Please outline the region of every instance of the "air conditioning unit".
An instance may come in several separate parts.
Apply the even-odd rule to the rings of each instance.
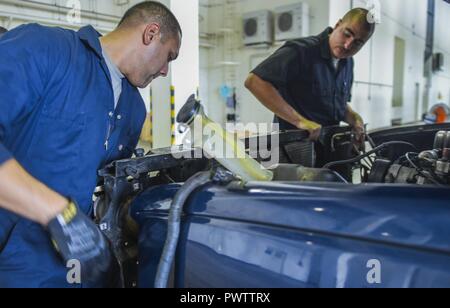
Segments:
[[[273,42],[273,15],[271,11],[266,10],[262,10],[244,14],[243,19],[243,35],[244,45],[248,46],[265,44],[266,45],[271,45]]]
[[[306,3],[299,3],[297,4],[279,7],[275,9],[275,41],[284,41],[309,36],[309,5]]]

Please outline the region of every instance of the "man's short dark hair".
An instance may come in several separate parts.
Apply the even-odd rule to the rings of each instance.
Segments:
[[[0,35],[1,35],[7,32],[8,30],[7,29],[0,26]]]
[[[374,22],[370,24],[368,17],[369,12],[367,9],[361,8],[355,8],[346,13],[346,15],[342,18],[343,22],[352,22],[356,21],[357,22],[361,25],[363,26],[364,30],[368,32],[370,37],[374,33],[376,25]]]
[[[117,28],[126,27],[135,27],[144,23],[156,22],[160,25],[161,33],[164,38],[168,33],[168,37],[177,37],[178,35],[182,36],[182,32],[180,24],[175,16],[166,6],[159,2],[153,1],[145,1],[134,6],[127,11],[120,22]]]

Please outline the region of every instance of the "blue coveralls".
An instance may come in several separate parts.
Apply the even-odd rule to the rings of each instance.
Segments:
[[[51,28],[29,23],[5,34],[0,41],[0,165],[13,157],[33,176],[60,194],[74,198],[85,213],[91,212],[92,196],[97,180],[97,170],[113,160],[130,157],[137,143],[146,114],[145,105],[137,89],[124,78],[122,93],[117,107],[114,111],[114,100],[109,71],[102,55],[98,32],[89,25],[76,32],[59,28]],[[46,230],[37,224],[0,209],[0,287],[72,287],[66,282],[67,269],[53,248]],[[108,148],[104,144],[108,138]]]

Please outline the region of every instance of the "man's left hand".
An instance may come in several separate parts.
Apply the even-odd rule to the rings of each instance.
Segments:
[[[355,113],[354,114],[354,120],[352,125],[354,136],[355,134],[355,141],[358,148],[362,148],[364,144],[365,140],[365,127],[364,122],[362,118],[359,114]]]
[[[81,279],[83,284],[88,287],[107,286],[112,276],[116,261],[111,249],[110,243],[93,221],[80,211],[75,201],[71,200],[63,212],[49,222],[47,228],[51,236],[51,239],[56,249],[62,257],[65,263],[71,260],[77,260],[81,266]]]

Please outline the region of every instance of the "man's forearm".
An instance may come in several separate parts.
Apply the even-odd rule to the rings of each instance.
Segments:
[[[58,213],[62,212],[67,204],[67,199],[52,190],[34,178],[21,167],[17,161],[13,160],[9,160],[0,166],[0,207],[45,226],[52,219],[57,216]]]
[[[345,119],[345,122],[350,125],[353,126],[354,126],[358,123],[356,122],[360,121],[362,125],[363,123],[364,125],[363,120],[358,113],[357,113],[347,104]]]
[[[252,73],[247,80],[245,84],[246,86],[252,93],[263,105],[274,113],[279,117],[288,122],[296,127],[299,127],[299,123],[305,118],[299,114],[299,113],[286,102],[278,92],[273,85],[263,80],[257,76]]]

